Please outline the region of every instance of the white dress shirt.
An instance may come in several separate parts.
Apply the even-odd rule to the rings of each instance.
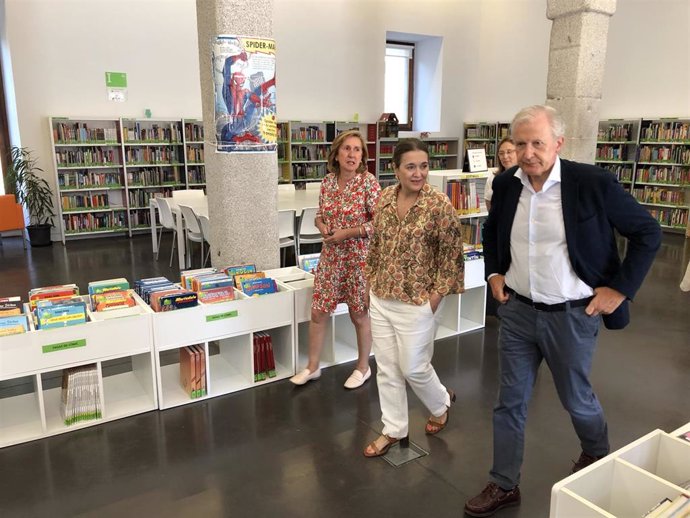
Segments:
[[[505,276],[505,283],[516,292],[537,302],[552,304],[585,298],[593,295],[593,289],[582,281],[574,271],[568,254],[564,224],[561,194],[561,163],[558,157],[549,176],[540,192],[535,192],[526,174],[519,168],[515,175],[523,185],[510,236],[511,264]]]

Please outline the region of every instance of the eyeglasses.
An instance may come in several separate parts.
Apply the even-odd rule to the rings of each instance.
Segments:
[[[515,154],[515,149],[512,149],[508,150],[500,151],[498,154],[499,157],[503,157],[508,156]]]

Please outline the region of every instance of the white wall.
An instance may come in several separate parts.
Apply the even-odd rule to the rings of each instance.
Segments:
[[[350,119],[357,112],[361,120],[375,120],[383,110],[383,80],[385,31],[443,36],[442,112],[439,135],[460,136],[463,121],[509,119],[523,105],[544,102],[551,22],[545,18],[547,0],[275,0],[274,31],[278,52],[278,118],[307,120]],[[201,113],[195,8],[195,0],[6,0],[7,37],[12,55],[22,145],[35,149],[53,184],[47,121],[48,115],[75,116],[143,117],[145,108],[151,109],[154,117],[198,117]],[[687,0],[620,0],[611,24],[602,117],[690,115],[690,15]],[[129,101],[121,104],[106,101],[104,72],[119,71],[128,73]]]

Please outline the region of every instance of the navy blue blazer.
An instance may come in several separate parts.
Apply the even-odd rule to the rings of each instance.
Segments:
[[[625,295],[626,299],[613,314],[603,316],[605,326],[610,329],[621,329],[629,323],[628,301],[632,299],[644,280],[661,242],[661,232],[659,224],[618,182],[612,173],[598,167],[561,159],[561,178],[562,206],[568,253],[575,272],[581,280],[591,287],[610,287]],[[483,227],[483,241],[485,261],[485,278],[494,273],[505,275],[511,263],[510,246],[510,234],[523,185],[515,175],[518,168],[514,167],[496,176],[493,182],[493,194],[490,213]],[[628,240],[627,254],[621,263],[615,239],[614,229]]]

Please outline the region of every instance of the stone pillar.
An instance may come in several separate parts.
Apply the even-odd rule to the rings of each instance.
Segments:
[[[616,10],[616,0],[547,0],[547,17],[553,21],[550,42],[546,104],[555,107],[562,115],[566,123],[566,141],[561,157],[587,163],[594,163],[605,66],[609,20]]]
[[[254,263],[258,269],[277,268],[280,264],[277,211],[277,196],[278,174],[276,153],[215,153],[214,90],[211,59],[213,42],[219,34],[273,38],[273,0],[196,0],[200,74],[205,141],[204,151],[207,191],[212,244],[212,265],[219,266]]]

